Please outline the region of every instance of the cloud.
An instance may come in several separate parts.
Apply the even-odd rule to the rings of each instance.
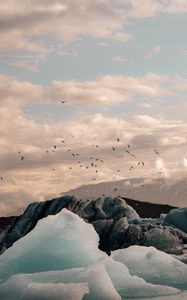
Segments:
[[[170,176],[170,170],[167,168],[163,159],[157,159],[155,163],[156,169],[159,173],[161,173],[165,178],[166,176],[166,178]]]
[[[114,61],[119,62],[132,62],[132,59],[127,58],[125,57],[119,56],[115,56],[111,59]]]
[[[18,49],[18,51],[22,49],[35,52],[40,52],[46,49],[46,42],[45,38],[48,38],[48,45],[51,37],[61,41],[69,42],[78,38],[84,35],[89,36],[102,38],[103,37],[110,37],[117,31],[122,28],[125,20],[125,11],[118,6],[116,2],[101,1],[81,0],[78,2],[71,0],[66,1],[56,0],[51,3],[51,1],[45,1],[33,0],[32,3],[28,0],[21,0],[18,6],[15,1],[1,1],[0,6],[0,21],[1,52]],[[117,33],[116,38],[123,39],[128,39],[129,36],[119,32],[119,34]]]
[[[155,97],[168,96],[172,95],[172,90],[166,87],[164,87],[164,83],[170,83],[171,79],[164,75],[148,74],[142,77],[116,76],[105,76],[98,79],[97,80],[81,82],[76,80],[72,81],[66,81],[62,82],[58,81],[53,81],[51,85],[48,93],[45,97],[50,101],[54,101],[54,99],[64,99],[71,103],[85,103],[93,105],[112,105],[132,100],[135,96],[144,96]]]
[[[0,48],[0,52],[1,56],[7,53],[12,56],[12,61],[8,64],[27,69],[32,72],[37,72],[41,61],[45,59],[50,55],[58,54],[60,46],[62,48],[62,52],[66,52],[65,48],[70,43],[81,39],[84,37],[92,37],[102,47],[106,47],[110,39],[120,42],[128,42],[133,38],[132,33],[126,31],[126,25],[130,22],[135,22],[135,18],[145,18],[155,16],[162,13],[166,13],[170,14],[187,12],[187,5],[185,0],[173,0],[169,1],[153,0],[144,0],[143,5],[141,0],[110,1],[106,0],[82,0],[78,1],[70,0],[56,0],[52,2],[48,0],[33,0],[32,3],[28,0],[19,0],[19,5],[14,1],[6,1],[4,0],[0,2],[0,37],[1,41]],[[160,46],[156,46],[153,50],[155,54],[160,52]],[[25,53],[30,55],[31,60],[24,60]],[[15,55],[19,53],[20,58],[17,63]],[[150,58],[151,53],[147,53],[144,57]],[[102,39],[102,43],[97,41]]]
[[[133,38],[132,34],[128,33],[118,32],[112,37],[117,41],[122,42],[127,42]]]
[[[53,110],[53,103],[56,108],[55,95],[64,96],[70,94],[72,103],[84,103],[90,106],[95,102],[99,108],[101,104],[99,96],[106,95],[105,105],[114,105],[119,98],[123,101],[132,100],[141,94],[148,97],[154,97],[155,102],[159,94],[163,97],[168,94],[168,83],[173,85],[174,79],[163,75],[149,74],[142,77],[106,76],[96,80],[85,82],[56,82],[45,87],[0,74],[0,95],[1,99],[0,116],[0,132],[1,136],[0,159],[0,173],[4,180],[0,182],[1,188],[1,194],[0,207],[3,214],[21,211],[27,202],[46,199],[54,196],[83,184],[89,184],[102,181],[114,180],[133,177],[141,177],[152,178],[169,174],[175,178],[186,175],[186,168],[182,162],[183,157],[187,150],[187,124],[164,117],[137,113],[133,118],[131,114],[120,114],[114,116],[105,112],[95,113],[88,110],[82,110],[81,115],[72,113],[68,119],[52,119],[50,123],[42,119],[42,114],[39,119],[30,113],[29,117],[25,112],[24,105],[39,103],[45,108],[50,100],[50,109]],[[129,143],[131,147],[131,152],[135,155],[136,159],[125,152]],[[69,108],[68,104],[63,104],[62,109],[63,113]],[[98,167],[92,167],[90,157],[94,157],[94,163]],[[11,206],[9,199],[13,199],[16,197],[15,205]],[[153,152],[155,148],[160,152],[160,158]],[[145,166],[138,165],[138,161],[145,161]],[[24,157],[24,161],[20,160],[19,150]],[[132,164],[136,168],[132,171],[128,170]],[[72,153],[78,154],[81,156],[73,156]],[[52,98],[45,99],[50,94]],[[126,93],[129,98],[124,99]],[[96,161],[97,157],[103,161]],[[82,167],[78,163],[80,159]],[[119,136],[120,142],[116,141]],[[114,152],[111,147],[116,148]]]
[[[154,46],[152,50],[144,55],[145,60],[146,59],[149,59],[161,52],[162,50],[161,46],[157,45],[155,46]]]

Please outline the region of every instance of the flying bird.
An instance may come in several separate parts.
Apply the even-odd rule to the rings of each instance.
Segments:
[[[156,149],[152,150],[158,155],[160,155],[160,154]]]

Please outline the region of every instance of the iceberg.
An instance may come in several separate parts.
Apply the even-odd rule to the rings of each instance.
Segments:
[[[163,300],[174,299],[180,299],[184,296],[179,288],[186,290],[187,266],[174,258],[153,248],[135,246],[125,249],[114,251],[110,257],[98,249],[99,238],[92,225],[86,222],[78,216],[65,209],[56,215],[53,215],[39,221],[36,227],[28,234],[19,240],[10,248],[0,256],[0,299],[13,300],[82,300],[106,300],[139,299],[158,297]],[[160,280],[155,280],[154,275],[147,273],[160,272]],[[162,266],[163,263],[163,268],[168,267],[164,273],[160,266],[157,270],[155,264],[159,262]],[[166,275],[166,273],[171,271],[174,273]],[[154,268],[149,268],[153,262]],[[178,283],[182,282],[182,286]]]

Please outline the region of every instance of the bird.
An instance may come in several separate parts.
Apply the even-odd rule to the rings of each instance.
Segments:
[[[142,164],[144,167],[145,164],[142,160]]]
[[[117,170],[117,172],[120,172],[120,170]]]
[[[127,147],[130,148],[132,147],[128,144]]]
[[[158,155],[160,155],[160,154],[156,149],[152,150]]]
[[[63,140],[60,141],[63,143],[65,143],[65,141]]]
[[[120,140],[118,137],[117,139],[118,143]]]
[[[55,171],[57,169],[53,168],[52,171]]]
[[[66,150],[69,152],[72,150],[70,149]]]
[[[46,153],[49,153],[49,150],[46,150]]]
[[[91,163],[92,168],[94,165],[94,163]]]
[[[72,152],[72,156],[75,156],[74,152],[73,154]]]
[[[54,145],[54,149],[58,148],[56,147],[58,146]]]
[[[0,179],[3,181],[3,177],[1,175]]]
[[[112,150],[115,151],[115,149],[116,148],[112,147]]]
[[[23,155],[22,157],[21,155],[21,161],[25,160],[24,159]]]
[[[66,103],[66,101],[62,100],[64,101],[61,101],[62,104]]]
[[[73,167],[69,167],[70,171],[72,168]]]
[[[114,191],[118,191],[117,186],[116,188],[115,186]]]

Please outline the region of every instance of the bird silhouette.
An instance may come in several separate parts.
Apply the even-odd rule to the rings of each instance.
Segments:
[[[118,137],[117,139],[118,143],[120,140]]]
[[[113,146],[112,149],[114,152],[116,150]]]
[[[160,155],[160,154],[156,149],[152,150],[158,155]]]

